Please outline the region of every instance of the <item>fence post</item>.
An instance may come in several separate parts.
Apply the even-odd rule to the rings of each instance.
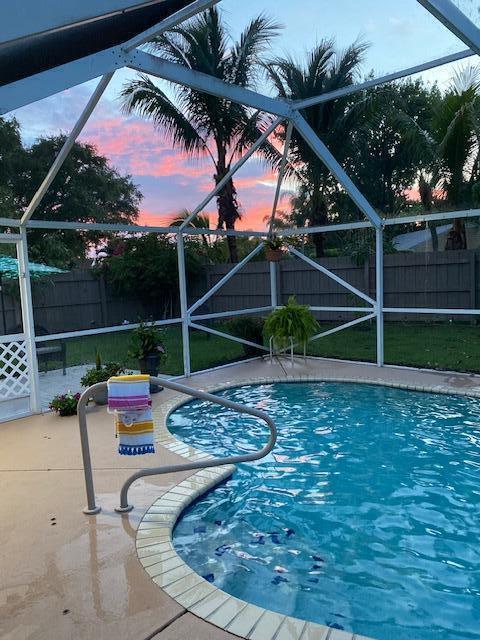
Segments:
[[[105,278],[102,272],[99,278],[98,283],[99,281],[99,286],[100,302],[102,323],[104,327],[109,326],[108,321],[108,307],[106,301],[106,293]]]
[[[270,288],[271,306],[274,307],[278,306],[277,278],[277,263],[272,261],[269,262],[270,274]]]
[[[184,368],[184,376],[189,377],[191,373],[189,336],[189,326],[190,322],[187,297],[187,289],[185,265],[184,239],[181,230],[177,234],[177,251],[178,265],[179,285],[180,307],[182,323],[183,360]]]

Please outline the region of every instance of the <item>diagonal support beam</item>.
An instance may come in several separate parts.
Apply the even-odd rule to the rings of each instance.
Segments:
[[[274,199],[271,216],[269,224],[269,235],[272,234],[273,227],[276,213],[282,185],[287,162],[293,127],[293,123],[290,121],[287,127],[284,146],[284,150],[279,172]]]
[[[368,89],[388,83],[409,76],[470,57],[477,54],[471,49],[467,49],[456,53],[451,54],[389,74],[360,83],[354,84],[313,97],[302,100],[294,101],[291,105],[298,110],[303,109],[318,104],[323,103],[340,98]]]
[[[315,335],[309,340],[312,341],[317,340],[317,339],[328,336],[361,323],[372,319],[376,317],[376,312],[361,317],[353,320],[346,323],[325,331],[321,333]]]
[[[261,242],[255,249],[246,256],[243,260],[238,263],[222,278],[203,296],[188,309],[188,314],[190,314],[205,303],[213,295],[246,264],[262,250],[263,246],[263,242]]]
[[[305,140],[312,150],[320,159],[343,187],[356,205],[363,212],[376,228],[381,227],[382,221],[377,213],[353,182],[341,166],[302,115],[297,111],[293,117],[295,127]]]
[[[262,345],[255,343],[245,339],[222,332],[206,326],[190,322],[189,327],[204,331],[220,337],[253,347],[257,348],[264,351],[268,352],[268,349]]]
[[[480,55],[480,29],[450,0],[416,0],[448,29],[468,46],[476,53]]]
[[[369,303],[373,306],[377,303],[374,300],[366,294],[321,265],[317,263],[300,252],[290,245],[287,247],[289,252],[294,255],[303,260],[313,268],[319,271],[334,281],[338,284]]]
[[[79,118],[57,156],[46,176],[34,195],[26,209],[21,219],[21,224],[24,225],[29,221],[63,164],[77,139],[97,104],[113,76],[113,71],[102,77]]]
[[[125,58],[125,65],[135,70],[175,83],[180,84],[205,93],[243,105],[286,118],[291,117],[291,109],[288,103],[280,99],[272,98],[254,91],[226,82],[214,77],[165,60],[137,49]]]
[[[238,160],[218,183],[215,187],[181,224],[180,229],[182,230],[190,224],[190,223],[208,204],[221,190],[230,179],[262,145],[275,129],[283,120],[283,118],[277,118],[265,131],[242,157]]]

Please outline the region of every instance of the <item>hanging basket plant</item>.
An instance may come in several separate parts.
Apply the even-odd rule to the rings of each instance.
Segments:
[[[284,241],[280,238],[276,237],[272,237],[265,242],[265,254],[267,261],[272,262],[279,262],[282,258],[284,254]]]

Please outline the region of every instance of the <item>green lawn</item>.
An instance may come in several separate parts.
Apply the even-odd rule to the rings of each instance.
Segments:
[[[428,325],[424,323],[385,323],[385,363],[427,368],[480,373],[480,327],[465,323],[445,323]],[[312,355],[374,362],[376,358],[376,329],[374,321],[371,325],[364,324],[331,335],[310,344],[308,352]],[[322,325],[322,330],[327,330],[328,326]]]
[[[480,373],[480,327],[464,323],[424,324],[385,323],[385,363],[440,369]],[[321,339],[309,345],[308,354],[319,356],[375,362],[376,331],[374,322],[357,326]],[[96,348],[100,351],[103,361],[113,360],[123,362],[129,368],[137,368],[137,363],[128,357],[129,331],[113,333],[67,340],[67,357],[69,366],[94,362]],[[192,371],[204,369],[244,358],[243,349],[240,344],[198,331],[191,331],[190,340]],[[181,329],[177,326],[164,329],[164,338],[169,356],[162,368],[162,373],[179,374],[183,372]],[[327,329],[332,325],[322,324],[322,331]]]
[[[68,366],[95,362],[95,353],[98,348],[103,362],[111,361],[122,362],[127,368],[138,369],[138,362],[128,356],[130,330],[113,333],[96,335],[70,339],[67,342],[67,360]],[[191,371],[197,371],[243,358],[243,347],[238,343],[198,331],[190,331]],[[182,335],[180,326],[164,328],[163,337],[167,352],[167,360],[162,366],[162,373],[177,375],[183,374]]]

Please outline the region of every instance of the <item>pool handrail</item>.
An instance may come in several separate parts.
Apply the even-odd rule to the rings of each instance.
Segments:
[[[227,465],[253,461],[263,458],[270,453],[275,445],[277,437],[277,429],[272,419],[264,412],[200,390],[160,377],[150,376],[151,383],[160,385],[167,388],[204,401],[214,403],[235,411],[256,417],[266,422],[270,431],[267,444],[259,450],[247,454],[199,460],[181,464],[174,464],[142,469],[131,475],[123,484],[120,494],[120,506],[114,510],[121,513],[133,510],[133,505],[128,505],[128,491],[132,483],[141,477]],[[87,499],[87,507],[82,511],[88,515],[100,513],[101,507],[96,506],[87,425],[86,406],[93,393],[105,389],[107,382],[99,382],[87,388],[80,397],[77,408]]]

